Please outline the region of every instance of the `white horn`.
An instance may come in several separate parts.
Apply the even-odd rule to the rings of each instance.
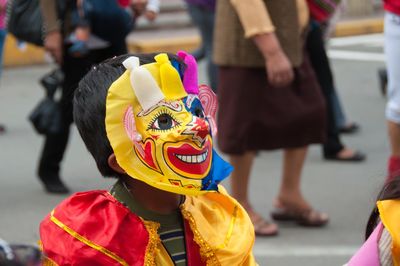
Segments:
[[[139,58],[134,56],[131,56],[129,57],[122,62],[124,63],[122,63],[127,70],[131,70],[131,71],[136,68],[139,67],[140,63]]]
[[[147,110],[165,98],[165,97],[158,85],[149,71],[144,67],[137,67],[131,71],[130,80],[135,94],[144,111]]]

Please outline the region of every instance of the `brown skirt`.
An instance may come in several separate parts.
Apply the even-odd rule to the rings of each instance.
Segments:
[[[242,154],[247,151],[256,150],[267,150],[302,147],[314,143],[321,143],[324,139],[325,120],[326,116],[324,99],[322,97],[320,88],[307,57],[303,64],[295,70],[295,80],[291,85],[281,88],[272,87],[267,80],[265,68],[223,67],[219,67],[219,78],[218,97],[219,101],[218,124],[218,146],[224,152],[230,154]]]

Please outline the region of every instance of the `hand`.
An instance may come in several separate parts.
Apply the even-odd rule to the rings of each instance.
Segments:
[[[131,8],[135,16],[135,17],[139,17],[145,11],[148,1],[149,0],[131,0],[130,4],[131,6]]]
[[[58,31],[52,31],[46,35],[44,42],[44,47],[46,51],[48,51],[57,63],[60,64],[62,63],[62,36],[60,32]]]
[[[266,58],[266,68],[268,80],[271,85],[277,87],[283,87],[289,85],[293,81],[294,77],[294,72],[291,64],[287,57],[282,50],[279,50],[274,53],[270,55]]]
[[[153,11],[149,10],[147,10],[144,15],[145,15],[146,19],[150,21],[154,21],[156,19],[157,15],[157,13]]]
[[[267,73],[267,77],[270,84],[275,87],[282,87],[288,85],[293,81],[294,77],[294,73],[290,62],[285,54],[282,49],[276,36],[274,32],[269,32],[271,33],[267,33],[256,35],[252,38],[258,48],[263,55],[265,60],[265,64]]]

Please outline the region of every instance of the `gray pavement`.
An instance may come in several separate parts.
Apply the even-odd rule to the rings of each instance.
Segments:
[[[303,175],[303,187],[306,195],[316,208],[328,212],[331,217],[331,223],[324,229],[309,229],[298,227],[292,224],[281,224],[279,237],[272,238],[257,238],[254,251],[260,265],[343,265],[362,242],[365,225],[368,216],[385,175],[386,161],[389,152],[384,119],[385,99],[380,95],[376,72],[378,68],[384,65],[382,61],[382,35],[375,35],[361,39],[334,40],[331,46],[331,53],[334,58],[332,62],[336,74],[337,86],[348,116],[362,125],[362,130],[354,136],[344,136],[343,140],[348,146],[361,149],[368,154],[368,160],[363,163],[335,163],[322,160],[320,147],[316,145],[310,149]],[[8,241],[34,244],[38,239],[38,223],[64,197],[45,194],[35,175],[37,161],[43,139],[35,133],[27,120],[28,114],[44,93],[36,81],[52,66],[35,66],[26,68],[8,69],[4,71],[0,89],[0,123],[6,124],[8,128],[7,134],[0,136],[0,237]],[[78,191],[110,187],[112,180],[104,180],[97,172],[94,162],[86,151],[74,127],[63,167],[62,176],[72,191]],[[281,166],[281,152],[261,152],[256,160],[251,181],[251,198],[255,208],[267,217],[279,185]],[[203,78],[205,69],[201,68]]]

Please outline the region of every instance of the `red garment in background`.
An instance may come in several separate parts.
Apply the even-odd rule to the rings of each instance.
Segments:
[[[307,2],[310,12],[311,18],[319,22],[326,22],[332,16],[335,11],[341,0],[307,0]]]
[[[130,0],[118,0],[119,5],[124,8],[129,6],[130,2]]]
[[[385,10],[396,14],[400,16],[400,0],[384,0],[384,8]]]

